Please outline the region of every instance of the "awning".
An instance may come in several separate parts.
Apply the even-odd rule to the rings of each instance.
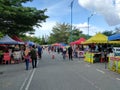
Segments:
[[[76,44],[78,45],[86,41],[86,39],[84,38],[80,38],[80,39],[70,43],[71,45]]]
[[[8,35],[4,36],[4,37],[0,39],[0,44],[22,44],[22,43],[14,40],[10,37]]]
[[[109,41],[114,40],[120,40],[120,34],[114,34],[116,35],[112,35],[108,37],[108,39]]]
[[[97,33],[97,34],[89,39],[85,42],[81,43],[84,44],[90,44],[95,43],[97,44],[102,43],[100,44],[107,43],[111,43],[115,44],[120,43],[119,41],[108,41],[108,37],[106,35],[99,33]]]

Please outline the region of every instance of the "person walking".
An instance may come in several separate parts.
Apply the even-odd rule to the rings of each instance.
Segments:
[[[73,50],[71,46],[68,48],[68,50],[69,60],[73,60],[72,56]]]
[[[63,51],[62,55],[63,53],[63,59],[67,58],[66,57],[66,53],[67,51],[65,47],[64,46],[62,51]]]
[[[32,60],[32,65],[33,69],[37,67],[37,55],[36,50],[34,45],[31,47],[30,56]]]
[[[38,46],[38,54],[40,60],[42,57],[42,47],[40,46]]]
[[[30,51],[29,47],[26,46],[25,49],[24,54],[24,56],[26,68],[27,71],[29,68],[30,54],[29,56]]]

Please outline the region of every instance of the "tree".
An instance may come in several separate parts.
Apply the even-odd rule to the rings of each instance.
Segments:
[[[75,27],[74,26],[72,32],[70,28],[72,27],[68,24],[64,24],[66,23],[61,24],[59,23],[55,23],[57,24],[53,27],[52,32],[50,35],[49,39],[49,43],[61,42],[68,43],[70,42],[70,38],[72,35],[72,39],[73,41],[79,39],[77,38],[81,38],[79,37],[80,35],[81,33],[82,35],[82,31],[81,31]]]
[[[116,27],[115,30],[115,34],[120,33],[120,27]]]
[[[3,35],[0,31],[0,38],[4,36]]]
[[[14,34],[16,35],[23,34],[29,31],[33,31],[34,33],[35,29],[34,31],[33,26],[38,26],[38,27],[42,25],[39,25],[43,22],[45,22],[45,21],[48,17],[49,16],[45,15],[45,13],[47,9],[41,10],[37,10],[36,8],[26,7],[23,6],[22,3],[25,3],[29,1],[33,1],[31,0],[0,0],[0,30],[1,30],[0,32],[4,34],[8,34],[12,35]]]
[[[110,35],[116,34],[112,31],[107,31],[107,30],[103,32],[102,33],[107,36],[112,36]]]
[[[71,36],[72,40],[68,40],[70,41],[68,42],[78,40],[82,35],[83,32],[77,28],[75,27],[73,27],[73,30],[71,32]],[[69,39],[70,39],[70,38],[69,37]]]
[[[66,43],[69,37],[70,27],[68,24],[62,23],[64,24],[56,23],[57,24],[53,27],[52,32],[50,35],[50,37],[51,41],[50,39],[51,43],[58,42],[62,42]]]
[[[39,37],[31,36],[33,37],[29,36],[23,35],[20,37],[23,41],[28,41],[29,40],[41,45],[42,43],[42,39]]]
[[[42,41],[42,45],[46,43],[45,40],[44,34],[42,37],[41,43]]]

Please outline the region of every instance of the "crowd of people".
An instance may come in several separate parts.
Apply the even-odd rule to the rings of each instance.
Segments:
[[[49,46],[48,48],[48,52],[52,51],[53,52],[57,52],[59,55],[61,53],[63,55],[63,59],[66,59],[66,56],[68,56],[69,60],[73,60],[74,52],[73,53],[74,50],[72,46],[70,45],[69,47],[65,47],[53,46]]]
[[[42,50],[44,48],[39,45],[38,46],[32,45],[33,46],[26,45],[19,47],[21,46],[16,45],[14,48],[15,49],[11,48],[6,49],[6,47],[4,50],[7,54],[8,52],[11,58],[11,60],[14,59],[15,63],[19,63],[20,60],[26,63],[26,70],[30,69],[29,68],[29,62],[32,62],[32,67],[35,68],[37,67],[37,61],[38,57],[40,60],[42,57]],[[73,60],[73,57],[77,57],[76,58],[78,57],[78,52],[80,51],[84,51],[97,52],[101,52],[100,54],[100,58],[101,57],[103,58],[107,56],[106,55],[105,51],[102,50],[110,51],[111,53],[111,45],[109,49],[106,45],[107,44],[103,45],[99,45],[91,44],[92,45],[88,45],[87,47],[82,46],[84,45],[80,45],[74,46],[70,45],[67,47],[51,46],[46,47],[48,48],[48,52],[52,51],[53,52],[57,52],[59,54],[61,53],[63,57],[63,59],[66,59],[67,56],[69,59],[69,60]]]
[[[88,52],[94,53],[94,58],[99,58],[99,63],[100,61],[101,60],[108,61],[108,58],[107,60],[109,53],[113,52],[112,49],[112,45],[102,44],[96,44],[92,43],[94,44],[84,45],[70,45],[67,47],[54,46],[50,46],[48,47],[48,51],[56,52],[59,53],[57,54],[62,53],[63,57],[63,59],[67,58],[65,57],[68,56],[69,60],[73,60],[73,57],[77,58],[84,57],[84,55],[87,51]]]
[[[38,57],[40,60],[42,57],[42,48],[39,44],[38,46],[33,45],[31,46],[27,45],[23,45],[21,46],[17,45],[13,47],[11,47],[7,46],[3,48],[0,49],[1,53],[0,58],[2,64],[4,60],[4,54],[5,54],[9,55],[10,59],[11,60],[7,61],[8,62],[4,64],[15,62],[13,63],[17,63],[17,64],[21,62],[25,62],[26,68],[27,71],[29,68],[29,63],[32,62],[32,67],[35,68],[37,67],[37,61]]]

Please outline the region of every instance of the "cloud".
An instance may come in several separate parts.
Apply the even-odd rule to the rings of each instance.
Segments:
[[[88,25],[86,21],[85,23],[75,24],[73,25],[75,26],[84,32],[82,33],[84,34],[88,34],[89,33],[89,35],[94,35],[99,32],[101,31],[102,32],[105,30],[103,28],[90,25],[89,26],[89,32],[88,30]]]
[[[75,26],[79,28],[88,28],[88,26],[87,22],[83,23],[77,24]]]
[[[56,24],[56,22],[54,21],[49,21],[42,24],[42,27],[36,28],[38,27],[34,27],[34,28],[36,31],[35,32],[35,36],[40,37],[42,37],[44,35],[48,35],[49,36],[52,31],[52,29]],[[90,25],[89,26],[89,35],[94,35],[99,32],[101,31],[102,32],[106,29],[103,29],[103,28]],[[73,25],[75,26],[84,32],[82,33],[84,34],[88,34],[88,23],[86,22],[82,23],[76,24]]]
[[[43,26],[38,28],[36,27],[34,27],[35,31],[36,29],[35,36],[40,36],[41,37],[43,35],[48,35],[53,31],[51,31],[53,27],[54,25],[55,27],[56,22],[54,21],[47,21],[47,22],[40,24]]]
[[[95,1],[91,0],[78,0],[79,4],[83,7],[91,11],[94,11],[99,14],[103,15],[107,23],[111,26],[117,25],[120,24],[120,0],[93,0]]]

